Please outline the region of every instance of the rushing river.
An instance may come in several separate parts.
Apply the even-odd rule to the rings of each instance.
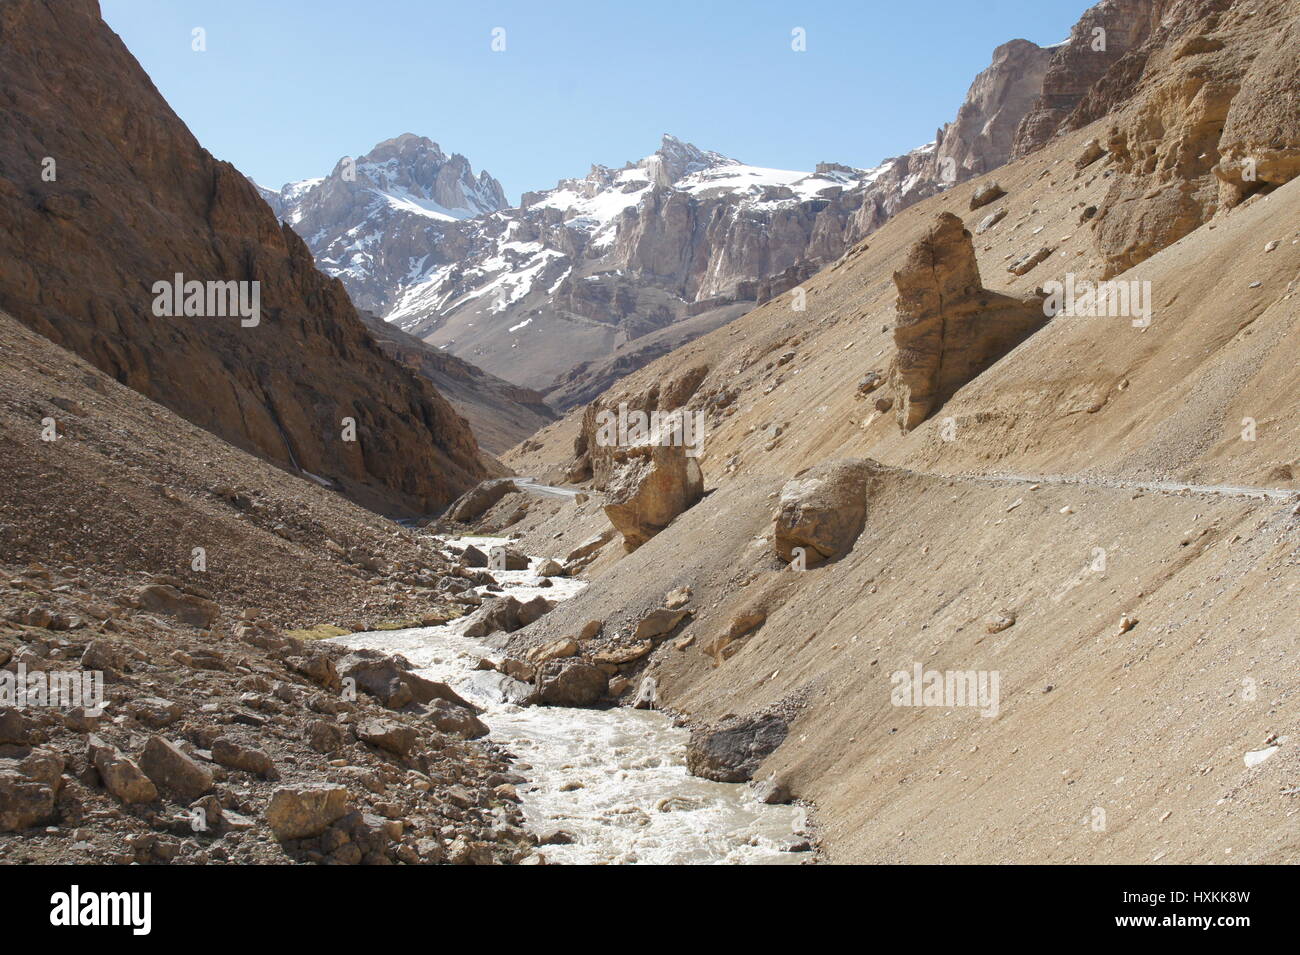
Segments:
[[[592,709],[518,706],[506,700],[499,673],[475,669],[482,658],[498,661],[503,654],[482,642],[463,636],[464,618],[439,627],[357,633],[333,639],[343,645],[403,654],[428,678],[446,682],[485,710],[481,717],[491,730],[490,738],[517,755],[520,774],[529,780],[517,787],[529,828],[540,835],[562,830],[574,836],[571,844],[542,846],[538,850],[552,863],[665,864],[798,864],[809,859],[808,853],[786,851],[793,844],[804,840],[807,821],[802,807],[759,804],[747,785],[716,783],[688,775],[685,764],[687,734],[662,713],[628,708]],[[553,578],[551,588],[537,588],[538,577],[531,571],[492,571],[504,592],[524,601],[538,595],[559,601],[577,594],[586,584],[570,578]],[[449,543],[474,544],[483,549],[503,541],[491,538],[459,538]]]

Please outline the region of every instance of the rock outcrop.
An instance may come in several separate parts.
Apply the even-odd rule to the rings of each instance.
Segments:
[[[1080,175],[1105,175],[1111,181],[1091,229],[1105,264],[1103,278],[1119,274],[1190,233],[1225,208],[1231,208],[1255,193],[1266,193],[1300,175],[1300,30],[1286,0],[1248,5],[1205,0],[1104,0],[1085,12],[1066,42],[1053,50],[1038,99],[1017,130],[1012,156],[1019,157],[1039,149],[1053,137],[1109,116],[1107,130],[1095,149],[1076,158]]]
[[[703,496],[703,478],[697,461],[682,446],[647,443],[617,450],[613,474],[606,484],[604,512],[614,526],[622,535],[625,549],[631,552],[668,526],[671,522]]]
[[[1065,124],[1069,129],[1094,114],[1114,114],[1102,143],[1109,153],[1104,162],[1111,182],[1095,221],[1095,240],[1105,260],[1105,278],[1138,264],[1210,220],[1220,209],[1231,208],[1255,193],[1268,193],[1300,173],[1300,26],[1279,0],[1253,12],[1238,4],[1226,10],[1208,0],[1179,0],[1168,7],[1158,29],[1092,89],[1091,97]]]
[[[1171,0],[1103,0],[1086,11],[1072,29],[1066,41],[1053,49],[1042,78],[1040,93],[1020,122],[1016,131],[1010,156],[1018,158],[1039,148],[1061,129],[1095,84],[1127,53],[1142,43],[1159,22],[1161,13]]]
[[[240,448],[296,473],[313,475],[370,507],[409,513],[435,512],[484,475],[470,428],[427,382],[385,357],[358,318],[341,283],[317,273],[310,251],[291,229],[281,226],[249,180],[204,150],[166,103],[117,36],[101,21],[95,0],[10,0],[0,6],[0,109],[6,132],[0,143],[0,308],[124,383]],[[172,283],[203,283],[201,296],[184,295],[191,314],[174,316],[175,297],[155,287]],[[226,295],[243,295],[239,315],[227,306]]]
[[[1041,93],[1052,51],[1024,39],[1014,39],[996,48],[990,66],[975,77],[954,121],[944,126],[937,136],[935,160],[939,166],[950,160],[955,179],[962,180],[983,174],[1002,165],[1010,158],[1017,129]]]
[[[703,415],[687,407],[710,370],[706,364],[687,368],[641,392],[612,392],[587,407],[574,446],[575,460],[569,471],[570,480],[591,480],[592,489],[605,492],[605,512],[630,551],[642,545],[703,496],[703,479],[698,460],[705,439]]]
[[[983,289],[971,236],[957,216],[943,211],[912,248],[903,267],[892,276],[898,291],[894,337],[898,352],[888,378],[895,398],[893,407],[900,427],[906,432],[920,424],[960,388],[1047,322],[1042,297],[1017,298]]]

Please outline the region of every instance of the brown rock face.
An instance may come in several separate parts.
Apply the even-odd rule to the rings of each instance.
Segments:
[[[616,469],[606,488],[605,514],[623,536],[625,550],[634,550],[666,527],[679,515],[699,500],[703,494],[703,478],[696,458],[687,456],[682,446],[647,444],[621,450],[615,459]]]
[[[6,133],[0,143],[0,308],[128,385],[235,445],[289,470],[317,474],[362,504],[406,513],[436,511],[484,475],[469,427],[429,384],[385,357],[367,333],[340,284],[317,273],[308,249],[288,227],[282,229],[253,186],[232,167],[208,155],[166,104],[129,52],[101,20],[94,0],[10,0],[0,5],[0,109]],[[259,283],[257,315],[160,317],[154,283],[172,281],[177,273],[186,281]],[[355,421],[356,440],[345,440],[346,418]],[[242,287],[251,307],[252,285]]]
[[[1053,50],[1042,79],[1041,93],[1021,122],[1015,134],[1011,156],[1017,158],[1038,149],[1051,138],[1099,80],[1128,52],[1142,43],[1158,23],[1168,0],[1103,0],[1087,10],[1073,28],[1066,42]]]
[[[1209,0],[1182,0],[1169,6],[1158,30],[1092,90],[1093,110],[1115,111],[1105,139],[1111,183],[1094,226],[1096,241],[1106,261],[1106,278],[1128,269],[1198,228],[1222,208],[1235,206],[1254,193],[1268,193],[1300,173],[1300,2],[1276,0],[1252,12],[1237,5],[1225,11]],[[1066,125],[1081,123],[1087,116],[1072,116]]]
[[[951,158],[955,179],[962,180],[985,173],[1002,165],[1010,158],[1016,132],[1022,120],[1040,96],[1052,51],[1022,39],[1015,39],[996,48],[990,65],[975,78],[955,119],[940,131],[936,153],[938,163]]]
[[[852,243],[881,227],[888,218],[907,207],[954,185],[997,168],[1010,159],[1016,130],[1041,93],[1046,69],[1054,52],[1019,38],[996,48],[989,66],[975,77],[954,120],[938,130],[935,143],[916,148],[906,155],[885,161],[878,176],[863,191],[861,202],[848,237]]]
[[[1220,180],[1220,204],[1234,206],[1253,192],[1270,190],[1300,175],[1300,26],[1293,11],[1288,23],[1262,37],[1257,54],[1251,58],[1237,94],[1231,99],[1218,145],[1219,161],[1213,172]]]
[[[903,431],[914,429],[965,384],[1046,323],[1041,298],[1020,299],[983,289],[971,237],[957,216],[946,212],[938,214],[927,233],[914,245],[902,269],[893,275],[898,292],[894,337],[899,352],[889,375],[895,398],[894,409]]]

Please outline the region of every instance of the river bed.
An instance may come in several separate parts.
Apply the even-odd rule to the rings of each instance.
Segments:
[[[520,706],[505,700],[500,674],[475,668],[483,657],[498,662],[503,654],[482,641],[464,637],[465,617],[443,626],[355,633],[332,639],[336,644],[402,654],[428,678],[444,682],[485,710],[480,716],[491,730],[489,738],[516,755],[519,774],[529,779],[517,787],[528,828],[541,836],[561,830],[574,837],[571,843],[538,847],[549,863],[586,864],[799,864],[811,858],[804,852],[789,852],[790,845],[806,840],[806,810],[796,805],[766,805],[756,801],[748,785],[716,783],[689,775],[686,770],[686,733],[661,712],[620,707],[601,709]],[[536,557],[527,571],[491,571],[505,593],[524,601],[540,594],[553,601],[571,598],[585,587],[584,581],[556,576],[548,588],[537,587]],[[465,537],[445,542],[458,545],[474,544],[482,549],[505,542],[497,538]]]

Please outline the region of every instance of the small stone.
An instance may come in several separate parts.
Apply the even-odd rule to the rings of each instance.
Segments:
[[[1010,612],[1002,612],[987,616],[984,621],[984,628],[986,633],[991,634],[1000,632],[1009,628],[1015,624],[1017,619],[1015,614]]]
[[[275,766],[271,758],[264,750],[250,746],[246,747],[227,737],[220,737],[213,741],[211,750],[213,761],[220,765],[248,772],[266,779],[276,778]]]
[[[171,742],[160,736],[153,736],[147,742],[140,758],[140,768],[158,787],[173,792],[188,802],[210,791],[213,786],[212,774]]]
[[[359,739],[399,756],[406,756],[411,752],[418,740],[418,735],[414,729],[393,721],[378,719],[368,719],[360,723],[355,730]]]
[[[692,589],[688,586],[684,586],[671,591],[666,595],[664,603],[666,608],[672,610],[676,610],[686,605],[690,600],[692,596]]]
[[[106,789],[125,804],[152,802],[158,798],[158,792],[154,784],[133,761],[92,733],[88,739],[88,759],[95,768]]]

